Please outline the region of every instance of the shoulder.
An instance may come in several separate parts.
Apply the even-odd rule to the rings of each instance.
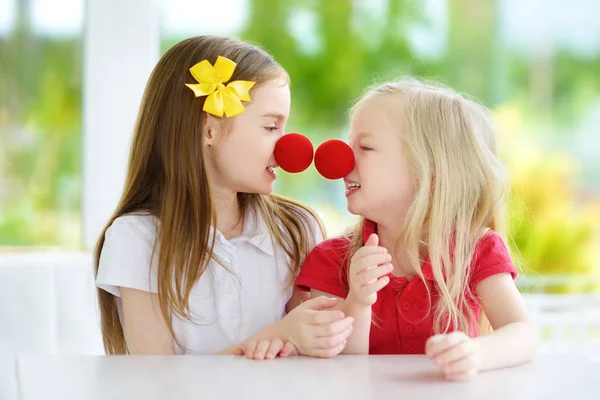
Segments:
[[[333,238],[327,239],[321,242],[313,248],[310,254],[311,258],[327,259],[332,263],[340,266],[345,262],[350,249],[351,242],[347,236],[339,236]]]
[[[347,280],[344,268],[350,248],[350,242],[347,237],[340,236],[326,240],[315,246],[304,261],[298,277],[295,283],[297,288],[303,291],[314,289],[340,297],[346,297],[347,293]]]
[[[509,250],[503,238],[496,232],[492,230],[488,230],[476,244],[474,256],[474,262],[486,264],[508,263],[512,264]]]
[[[159,226],[158,218],[146,213],[133,213],[117,217],[113,222],[106,230],[104,238],[105,242],[104,246],[110,246],[116,244],[120,246],[129,244],[134,245],[136,244],[153,247],[156,239]]]
[[[116,218],[106,231],[99,259],[96,281],[97,286],[115,295],[120,296],[120,287],[126,287],[155,293],[157,292],[156,261],[153,257],[158,223],[156,218],[148,214],[128,214]]]
[[[509,249],[501,236],[496,232],[492,230],[488,230],[478,242],[476,246],[471,267],[472,267],[471,282],[472,287],[475,288],[480,282],[488,277],[502,273],[509,273],[514,280],[517,276],[518,272],[511,258]]]

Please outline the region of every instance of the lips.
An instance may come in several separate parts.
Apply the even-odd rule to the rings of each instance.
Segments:
[[[267,167],[266,166],[266,170],[271,177],[273,179],[277,179],[277,173],[275,172],[275,168],[279,167],[276,165],[272,165]]]
[[[344,181],[346,189],[345,194],[347,196],[349,196],[353,194],[361,188],[361,185],[357,182],[352,181],[345,179]]]

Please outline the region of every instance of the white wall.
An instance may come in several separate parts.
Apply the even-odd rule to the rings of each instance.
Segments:
[[[83,67],[83,144],[83,241],[86,249],[92,249],[102,228],[114,210],[122,191],[129,147],[140,101],[148,78],[159,57],[159,42],[160,38],[157,0],[88,0],[86,4]]]

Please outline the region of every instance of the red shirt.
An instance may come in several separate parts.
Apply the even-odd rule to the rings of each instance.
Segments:
[[[433,302],[431,309],[434,311],[438,294],[429,258],[421,265],[425,282],[418,275],[410,280],[390,274],[390,283],[378,292],[377,302],[372,306],[373,321],[371,325],[369,349],[369,354],[424,354],[426,340],[433,335],[433,311],[430,311],[430,301],[427,288],[429,288]],[[347,298],[346,277],[343,268],[349,250],[348,241],[344,236],[327,240],[315,247],[306,259],[295,283],[300,290],[314,289],[343,298]],[[476,294],[475,289],[481,281],[495,274],[510,273],[513,279],[517,277],[517,271],[512,262],[508,250],[501,237],[495,232],[489,231],[477,244],[472,263],[469,281],[470,292]],[[468,296],[468,305],[477,320],[472,322],[472,326],[477,326],[481,307],[479,300],[474,296]],[[364,243],[371,233],[376,232],[376,223],[365,220],[362,234]]]

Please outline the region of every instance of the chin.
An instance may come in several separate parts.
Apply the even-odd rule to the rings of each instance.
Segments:
[[[273,185],[271,184],[261,184],[263,185],[258,185],[248,188],[243,192],[250,193],[264,195],[268,195],[272,193],[273,191]]]
[[[270,188],[258,191],[255,193],[262,195],[268,195],[272,193],[273,192],[273,188],[272,187]]]
[[[347,200],[347,208],[348,212],[354,215],[362,215],[360,208],[353,202],[348,199]]]
[[[237,188],[237,192],[241,193],[258,194],[263,195],[267,195],[272,193],[274,189],[274,182],[262,179],[253,178],[255,179],[246,179],[238,184]]]
[[[377,207],[367,207],[366,209],[358,204],[354,201],[348,201],[347,204],[347,209],[350,214],[365,218],[370,220],[374,220],[373,215],[372,216],[370,211],[372,211],[378,209]]]

